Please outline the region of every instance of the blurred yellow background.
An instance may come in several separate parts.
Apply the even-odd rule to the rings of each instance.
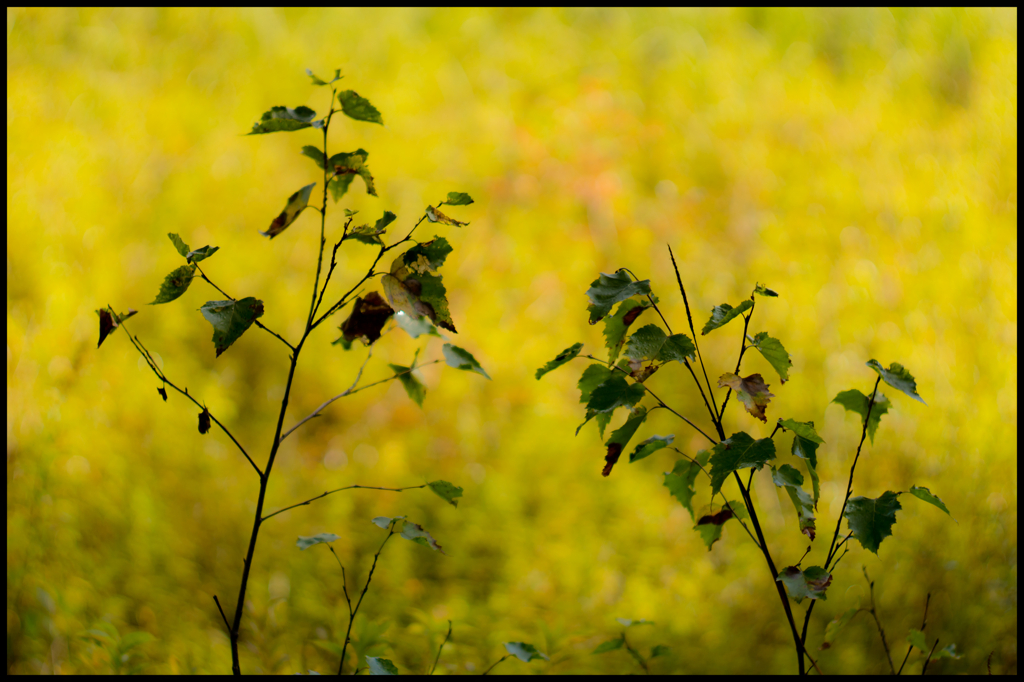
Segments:
[[[199,306],[222,296],[199,280],[173,304],[146,307],[180,259],[165,234],[221,249],[203,268],[226,292],[265,300],[264,323],[295,343],[308,310],[319,225],[313,210],[272,241],[260,236],[293,191],[322,177],[300,147],[322,141],[313,130],[242,137],[274,104],[328,111],[329,89],[312,87],[304,68],[329,79],[335,68],[382,112],[385,127],[335,117],[329,150],[367,149],[380,197],[367,196],[359,179],[327,216],[328,250],[341,231],[343,207],[374,220],[385,208],[399,215],[389,233],[399,237],[447,191],[468,191],[477,203],[449,211],[470,227],[421,226],[416,237],[445,236],[455,248],[443,270],[459,344],[472,352],[494,380],[436,364],[422,371],[428,397],[420,410],[394,381],[341,400],[285,441],[270,480],[268,511],[344,485],[408,486],[443,477],[466,489],[457,510],[429,492],[346,491],[276,517],[262,528],[250,583],[241,646],[243,672],[332,672],[338,661],[323,643],[343,640],[347,617],[337,562],[323,546],[299,552],[296,537],[332,531],[352,589],[360,589],[383,534],[369,519],[404,514],[432,531],[449,556],[395,538],[385,548],[355,628],[358,655],[386,656],[404,672],[428,671],[451,618],[454,627],[437,672],[479,672],[504,655],[503,641],[529,641],[551,662],[504,661],[494,672],[621,673],[641,671],[625,651],[589,653],[622,630],[615,617],[653,620],[627,635],[636,648],[670,647],[649,669],[661,673],[794,672],[791,635],[758,549],[733,525],[708,553],[686,512],[661,484],[677,456],[667,450],[601,478],[604,448],[593,424],[573,435],[584,414],[575,383],[586,362],[579,359],[536,382],[534,371],[576,340],[603,356],[602,325],[588,326],[584,292],[599,273],[625,267],[649,279],[675,332],[687,326],[665,244],[674,249],[698,327],[717,303],[737,304],[761,281],[782,295],[759,300],[751,328],[780,338],[794,359],[785,387],[762,357],[746,356],[743,370],[762,372],[775,395],[767,416],[813,420],[823,437],[818,539],[804,566],[823,562],[860,432],[856,419],[828,402],[842,389],[870,391],[876,377],[865,361],[902,362],[915,376],[926,407],[888,388],[893,405],[857,466],[855,496],[926,485],[944,500],[958,522],[908,496],[877,557],[854,543],[812,619],[809,646],[825,672],[889,672],[877,630],[868,614],[858,614],[829,651],[818,651],[827,621],[848,608],[868,605],[865,565],[897,666],[931,592],[926,636],[963,653],[928,671],[969,673],[1017,671],[1017,11],[1009,10],[115,10],[7,10],[7,669],[9,673],[228,673],[230,644],[212,595],[232,614],[259,483],[250,467],[218,429],[200,436],[194,406],[172,392],[166,404],[156,393],[158,382],[120,331],[97,350],[97,307],[140,310],[129,323],[173,380],[203,400],[264,465],[283,391],[288,359],[279,341],[254,328],[217,360]],[[351,384],[367,350],[330,345],[347,310],[315,333],[301,355],[285,428]],[[797,563],[806,548],[791,507],[766,470],[754,475],[753,493],[778,566]],[[711,427],[688,374],[677,365],[648,381],[665,401],[703,427]],[[736,322],[700,340],[710,375],[733,371],[741,327]],[[387,362],[409,365],[417,343],[396,330],[377,343],[363,382],[387,377]],[[367,271],[374,249],[346,242],[328,295],[338,296]],[[707,445],[692,429],[659,409],[636,437],[673,433],[688,455]],[[731,400],[725,430],[771,433]],[[112,626],[109,642],[101,647],[82,633]],[[441,357],[436,338],[423,356]]]

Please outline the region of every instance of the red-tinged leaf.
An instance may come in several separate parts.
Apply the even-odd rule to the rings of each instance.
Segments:
[[[165,402],[169,399],[168,398],[167,393],[164,387],[158,387],[157,390]]]
[[[208,408],[204,407],[204,410],[199,415],[199,426],[198,424],[199,433],[204,435],[209,432],[211,425],[211,417]]]
[[[394,311],[378,292],[371,292],[364,298],[357,298],[351,314],[339,327],[347,348],[355,338],[362,338],[364,345],[370,345],[380,338],[381,331],[389,318],[393,315]]]
[[[618,443],[613,443],[607,446],[607,453],[605,457],[606,463],[602,471],[602,476],[607,477],[610,473],[613,467],[617,462],[621,454],[623,446]]]
[[[273,238],[279,234],[291,224],[295,221],[299,214],[307,207],[309,198],[312,190],[316,183],[313,183],[302,188],[291,195],[288,200],[285,209],[274,219],[266,232],[260,232],[260,234]]]
[[[768,391],[768,386],[763,381],[761,375],[756,373],[742,379],[734,374],[724,374],[719,378],[718,387],[728,387],[735,391],[749,413],[763,422],[766,422],[765,410],[771,398],[776,396]]]
[[[734,517],[733,512],[729,509],[723,509],[714,514],[702,516],[697,522],[697,525],[711,524],[720,526],[730,519]]]

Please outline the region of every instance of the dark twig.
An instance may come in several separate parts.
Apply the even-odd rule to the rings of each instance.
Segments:
[[[922,623],[920,630],[923,634],[927,624],[927,617],[930,600],[930,591],[926,597],[926,601]],[[909,645],[904,660],[896,674],[901,674],[904,667],[913,649],[913,645]]]
[[[924,675],[930,662],[932,656],[939,641],[939,639],[937,638],[923,666],[921,674]]]
[[[677,280],[678,285],[683,298],[689,325],[698,357],[709,393],[709,398],[705,398],[706,404],[710,398],[709,410],[712,414],[719,413],[715,404],[713,392],[703,361],[702,355],[699,350],[698,335],[696,334],[688,301],[678,268],[671,247],[667,245]],[[701,392],[703,396],[702,388]]]
[[[227,629],[229,636],[231,630],[230,625],[224,612],[216,595],[213,595],[213,598],[221,615]]]
[[[510,654],[507,654],[493,664],[480,675],[486,675],[496,666],[511,656]]]
[[[447,642],[450,637],[452,630],[452,623],[450,619],[448,622],[449,625],[447,633],[439,648],[439,650],[433,666],[428,674],[432,675],[436,669],[441,654],[444,646]]]
[[[892,674],[896,674],[896,672],[890,653],[883,627],[877,615],[875,602],[873,594],[874,581],[871,581],[866,571],[866,567],[862,567],[865,578],[869,584],[870,603],[871,607],[869,610],[876,623]]]
[[[390,488],[356,485],[348,486],[325,492],[315,497],[299,503],[278,510],[262,518],[261,522],[265,521],[283,512],[302,506],[308,505],[312,502],[320,499],[334,493],[351,489],[367,489],[387,491],[400,492],[407,490],[425,488],[427,484],[405,487],[401,488]]]
[[[209,278],[197,263],[193,263],[199,271],[202,279],[213,287],[229,300],[236,301],[236,299],[225,292]],[[254,324],[261,329],[266,331],[280,340],[294,352],[295,351],[295,347],[277,333],[269,329],[258,320],[253,320]]]
[[[347,589],[345,590],[345,594],[349,610],[350,617],[342,652],[338,674],[342,674],[344,662],[350,640],[352,626],[356,615],[367,592],[380,555],[389,539],[394,534],[395,520],[392,520],[389,526],[388,533],[374,557],[366,582],[354,609],[353,608],[351,602],[348,598]]]

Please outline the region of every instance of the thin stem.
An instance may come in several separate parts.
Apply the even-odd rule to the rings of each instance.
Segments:
[[[720,489],[718,494],[724,502],[724,506],[733,512],[733,516],[739,522],[753,542],[760,548],[758,542],[741,518],[736,514],[731,505]],[[675,447],[670,448],[698,466],[701,472],[705,474],[710,480],[710,473],[695,459],[684,453]]]
[[[343,229],[343,237],[334,245],[332,253],[330,266],[322,288],[321,287],[319,298],[313,310],[314,317],[322,302],[323,297],[332,274],[336,266],[336,255],[339,248],[344,240],[352,220],[350,216]]]
[[[221,615],[226,627],[229,634],[230,635],[231,628],[229,623],[217,596],[218,595],[213,595],[213,598]]]
[[[748,347],[746,344],[748,326],[754,310],[754,305],[750,309],[750,313],[744,316],[744,327],[741,342],[741,347],[734,374],[738,376],[743,355]],[[720,416],[724,415],[724,411],[731,395],[733,389],[729,388],[721,409]],[[750,298],[753,300],[753,296]]]
[[[874,619],[882,641],[883,647],[885,651],[890,668],[892,674],[896,675],[896,671],[891,656],[885,635],[883,627],[877,615],[875,602],[873,592],[874,581],[871,581],[866,571],[866,567],[862,567],[865,578],[869,584],[870,603],[871,607],[869,611]]]
[[[319,495],[302,502],[280,509],[262,518],[260,522],[264,522],[273,517],[286,511],[302,506],[306,506],[315,501],[334,493],[346,490],[355,489],[367,489],[387,491],[400,492],[407,490],[425,488],[427,484],[405,487],[401,488],[390,488],[356,485],[348,486],[325,492]]]
[[[344,662],[347,651],[347,647],[350,641],[351,629],[356,615],[367,592],[380,555],[384,547],[390,538],[394,533],[395,520],[392,521],[389,527],[389,532],[374,557],[373,562],[363,589],[357,602],[353,610],[350,600],[349,603],[350,617],[342,652],[338,675],[342,674]]]
[[[622,640],[626,649],[641,666],[645,673],[649,675],[648,661],[638,652],[631,646],[630,646],[626,638],[625,631],[622,634]]]
[[[280,437],[283,440],[300,426],[311,419],[319,416],[320,412],[332,403],[340,398],[355,394],[361,391],[386,382],[391,381],[401,376],[423,367],[438,363],[442,360],[438,359],[408,368],[408,369],[376,382],[357,388],[352,387],[333,397],[326,401]]]
[[[698,339],[693,323],[687,296],[681,278],[671,247],[667,245],[675,273],[677,278],[677,282],[684,300],[684,306],[686,310],[689,325],[697,354],[702,370],[708,390],[710,398],[710,404],[709,409],[713,414],[717,412],[717,407],[715,404],[713,392],[699,348]]]
[[[926,672],[927,668],[932,656],[933,655],[939,641],[939,639],[937,638],[926,660],[922,669],[922,677]]]
[[[229,300],[236,301],[236,299],[225,292],[209,278],[197,263],[193,263],[197,268],[201,274],[201,278],[213,287]],[[254,324],[261,329],[266,331],[280,340],[294,352],[295,348],[286,340],[278,334],[265,326],[258,320],[253,320]]]
[[[258,475],[262,477],[262,472],[235,437],[231,433],[205,406],[188,393],[187,388],[183,390],[169,380],[156,364],[155,360],[139,339],[134,337],[127,329],[123,320],[119,325],[123,328],[133,345],[146,361],[152,371],[162,382],[193,402],[196,406],[206,410],[210,417],[234,443],[256,471]]]
[[[709,436],[692,422],[684,416],[679,413],[665,403],[644,384],[641,384],[644,388],[646,392],[650,394],[654,399],[658,401],[660,407],[667,409],[688,424],[706,438],[713,444],[719,442]],[[612,369],[622,372],[628,376],[630,374],[619,367],[611,365],[612,364],[588,354],[584,356],[577,356],[593,360],[607,365]]]
[[[481,674],[486,675],[496,666],[511,656],[510,654],[507,654],[493,664],[486,670]]]
[[[433,666],[428,674],[432,675],[436,669],[441,654],[444,646],[447,642],[450,637],[452,630],[452,623],[450,619],[448,622],[449,625],[447,633],[439,648],[439,650]]]
[[[930,591],[926,597],[926,601],[922,623],[920,630],[923,634],[927,624],[927,616],[930,599]],[[903,662],[902,662],[897,675],[901,673],[913,649],[913,645],[909,645],[907,651]]]

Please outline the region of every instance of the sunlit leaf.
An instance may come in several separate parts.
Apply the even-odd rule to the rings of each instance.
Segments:
[[[418,296],[414,295],[405,284],[393,275],[385,274],[382,278],[383,289],[391,308],[397,311],[401,311],[413,318],[424,316],[434,320],[436,316],[432,307],[420,300]]]
[[[460,192],[449,192],[446,200],[441,204],[453,205],[451,206],[468,205],[474,203],[474,201],[469,194]]]
[[[625,446],[646,418],[647,410],[642,406],[637,406],[632,411],[626,422],[612,433],[609,439],[605,444],[607,449],[605,459],[606,463],[602,471],[602,476],[608,476],[619,458]]]
[[[263,114],[260,121],[254,124],[249,135],[269,133],[283,131],[291,131],[303,129],[312,126],[311,122],[316,115],[315,111],[304,106],[299,106],[293,109],[282,106],[275,106]]]
[[[774,291],[768,288],[763,285],[758,283],[755,288],[754,293],[762,296],[771,297],[778,297],[778,294]]]
[[[198,249],[193,250],[185,254],[186,260],[189,262],[195,263],[206,259],[213,255],[217,251],[219,250],[219,247],[207,245]]]
[[[535,375],[538,380],[545,374],[565,364],[578,356],[580,351],[583,347],[583,343],[577,343],[572,346],[559,353],[555,358],[547,363],[542,367],[538,369]]]
[[[338,93],[338,99],[341,104],[343,113],[353,119],[373,123],[383,124],[380,112],[367,100],[351,90],[347,90],[342,92]]]
[[[422,335],[430,335],[440,337],[441,335],[430,321],[428,317],[422,316],[413,317],[401,311],[395,313],[394,318],[400,328],[410,335],[413,338],[417,338]]]
[[[898,494],[888,490],[881,497],[874,499],[859,496],[851,498],[848,502],[845,513],[850,530],[863,547],[876,554],[880,544],[884,538],[891,535],[891,529],[896,521],[895,513],[902,508],[897,498]]]
[[[414,317],[424,315],[437,325],[457,333],[448,308],[447,293],[441,277],[436,272],[452,249],[444,238],[436,239],[417,245],[395,259],[390,274],[383,277],[384,290],[392,307]]]
[[[649,456],[655,452],[666,447],[674,441],[674,435],[666,436],[652,436],[638,444],[634,450],[630,455],[629,460],[630,463],[636,462]]]
[[[759,471],[764,465],[775,457],[775,449],[773,441],[769,438],[755,440],[744,432],[733,433],[730,438],[716,444],[712,449],[712,455],[709,461],[712,467],[710,472],[713,495],[718,493],[727,477],[735,471],[745,468],[754,468]]]
[[[349,316],[339,327],[347,348],[354,339],[361,338],[365,345],[370,345],[380,338],[382,330],[388,319],[394,312],[378,292],[371,292],[364,297],[358,297]]]
[[[847,410],[859,415],[862,423],[868,412],[869,398],[858,390],[853,389],[846,391],[840,392],[832,402],[842,405]],[[877,430],[881,417],[888,412],[890,403],[886,396],[880,392],[876,392],[867,425],[867,432],[873,444],[873,435]]]
[[[924,487],[912,486],[909,492],[914,496],[937,507],[943,511],[955,521],[945,504],[936,496],[931,493],[929,489]]]
[[[166,276],[164,281],[157,296],[150,305],[162,304],[175,300],[187,291],[193,279],[196,268],[194,264],[182,266],[176,269]]]
[[[883,369],[880,363],[873,359],[866,363],[866,364],[880,375],[885,383],[897,389],[925,405],[926,403],[916,392],[916,381],[912,374],[904,367],[898,363],[892,363],[888,369]]]
[[[468,351],[448,343],[445,343],[442,349],[446,363],[453,368],[475,372],[490,380],[490,377],[473,356]]]
[[[426,392],[426,388],[413,374],[409,367],[393,364],[389,364],[390,369],[392,369],[408,395],[418,406],[422,407]]]
[[[396,215],[389,211],[385,211],[383,217],[377,221],[373,226],[366,224],[350,229],[346,235],[346,239],[355,239],[361,242],[369,245],[382,246],[384,241],[379,237],[386,232],[386,227],[396,219]]]
[[[768,336],[766,332],[761,332],[752,337],[747,337],[751,343],[773,367],[779,375],[783,385],[789,378],[788,373],[792,363],[790,356],[779,340]]]
[[[738,306],[734,308],[726,303],[713,308],[711,317],[702,329],[701,335],[705,335],[713,330],[721,327],[747,310],[753,307],[753,301],[749,300],[745,300]]]
[[[800,531],[813,541],[816,533],[814,511],[814,501],[811,496],[802,489],[803,477],[796,469],[786,463],[777,469],[772,467],[773,482],[779,487],[784,487],[792,501],[797,512]]]
[[[300,536],[298,538],[297,545],[301,551],[320,543],[328,544],[337,540],[341,537],[331,533],[321,533],[317,535],[308,537]]]
[[[214,327],[213,339],[218,357],[240,337],[252,324],[255,320],[263,315],[264,311],[263,302],[253,297],[248,297],[237,301],[211,301],[204,304],[200,309],[202,314]]]
[[[832,580],[832,575],[820,567],[814,566],[802,570],[795,566],[785,567],[779,574],[776,580],[784,584],[790,597],[799,604],[805,598],[826,600],[826,591]]]
[[[438,480],[427,483],[428,487],[436,494],[447,501],[454,506],[458,507],[458,502],[457,498],[462,497],[463,493],[463,488],[454,485],[447,481],[441,480]]]
[[[402,260],[410,272],[421,274],[437,271],[444,263],[447,257],[453,250],[447,240],[442,237],[435,237],[435,239],[421,243],[411,248],[402,255]]]
[[[333,171],[337,176],[330,180],[328,187],[334,201],[337,202],[347,191],[353,179],[357,175],[363,179],[367,193],[373,196],[377,196],[373,177],[366,163],[368,152],[358,148],[355,152],[334,154],[327,162],[327,168]]]
[[[261,235],[267,236],[272,239],[293,223],[300,213],[307,207],[309,198],[312,190],[316,183],[313,183],[302,188],[291,195],[288,200],[285,209],[274,219],[266,232],[260,232]]]
[[[168,233],[168,237],[172,242],[179,254],[184,257],[191,251],[190,247],[182,240],[178,234],[174,233]]]
[[[509,642],[504,644],[507,651],[524,662],[528,662],[537,659],[549,660],[548,656],[540,652],[531,644],[520,642]]]
[[[718,387],[727,387],[732,389],[750,414],[766,423],[765,410],[770,400],[775,395],[770,393],[760,374],[756,373],[743,378],[733,374],[723,374],[718,381]]]
[[[469,222],[464,222],[456,220],[444,214],[438,209],[428,205],[425,210],[426,216],[430,222],[438,222],[459,227],[469,225]]]
[[[610,275],[601,273],[598,279],[591,283],[591,287],[586,293],[591,303],[588,307],[590,314],[589,323],[594,324],[609,313],[613,305],[638,294],[650,294],[649,280],[634,282],[628,273],[622,270]]]

